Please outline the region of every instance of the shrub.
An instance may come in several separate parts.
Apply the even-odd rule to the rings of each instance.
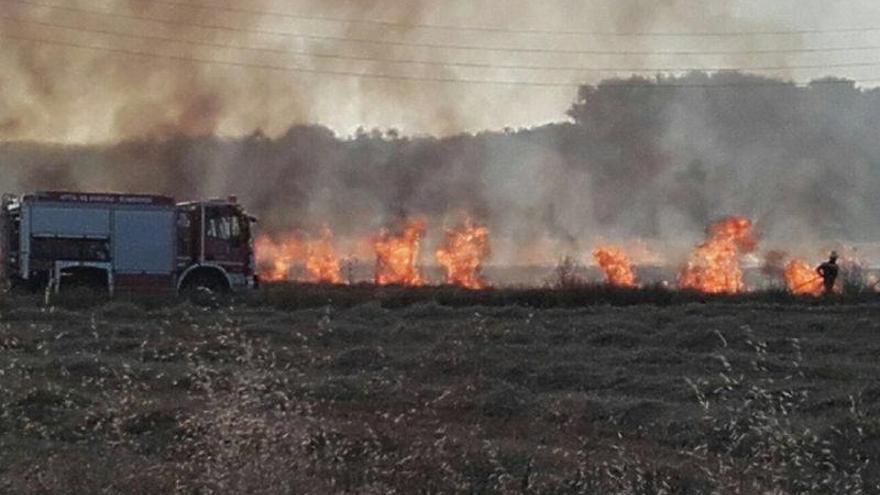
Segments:
[[[586,279],[582,274],[583,268],[581,264],[573,257],[569,256],[565,256],[558,263],[554,271],[554,277],[552,283],[553,287],[559,289],[565,289],[582,288],[588,285]]]

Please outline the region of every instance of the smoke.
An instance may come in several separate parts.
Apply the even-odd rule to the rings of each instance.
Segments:
[[[407,134],[451,135],[464,131],[521,126],[560,120],[574,88],[534,88],[495,84],[459,84],[439,81],[455,79],[575,83],[626,75],[625,68],[704,67],[765,65],[782,67],[775,75],[787,77],[819,75],[785,70],[804,56],[791,52],[748,54],[748,49],[801,48],[802,36],[740,36],[719,38],[592,36],[585,33],[704,32],[750,32],[791,28],[791,17],[766,6],[750,11],[749,0],[697,4],[680,0],[626,0],[599,5],[568,0],[539,3],[517,0],[490,2],[406,0],[313,0],[299,3],[296,9],[278,0],[260,0],[243,7],[234,3],[208,4],[194,0],[116,0],[106,3],[70,2],[50,7],[4,1],[0,33],[7,36],[0,51],[0,138],[66,142],[108,142],[171,134],[243,136],[258,128],[276,138],[292,124],[323,124],[347,136],[358,126],[401,129]],[[846,11],[859,20],[857,9],[804,7],[797,14],[802,22],[821,21]],[[512,69],[508,66],[621,67],[617,73]],[[536,53],[486,50],[493,47],[556,50],[587,49],[611,54]],[[513,31],[459,30],[424,26],[479,26],[483,24]],[[324,22],[321,18],[362,20],[381,19],[389,24]],[[380,79],[343,76],[339,72],[388,76]],[[687,51],[723,51],[731,54],[680,54]],[[276,13],[301,13],[310,18],[291,18]],[[455,50],[451,45],[485,48]],[[532,29],[564,33],[527,33]],[[424,61],[407,65],[394,60]]]
[[[783,247],[828,239],[870,240],[878,233],[879,150],[872,133],[878,108],[878,94],[846,84],[817,84],[803,89],[783,81],[806,74],[792,68],[805,57],[791,51],[808,45],[803,36],[710,38],[553,35],[427,28],[423,25],[491,25],[513,29],[568,27],[573,30],[626,33],[770,31],[791,28],[780,15],[748,16],[741,1],[698,5],[680,0],[612,2],[600,7],[567,0],[551,4],[512,0],[504,6],[467,2],[313,0],[298,10],[322,17],[386,20],[396,25],[334,22],[249,14],[144,0],[117,0],[104,5],[74,1],[68,10],[9,3],[2,14],[42,24],[0,19],[0,35],[47,40],[80,48],[4,38],[0,57],[0,173],[5,190],[68,189],[159,192],[185,199],[235,194],[259,217],[266,232],[315,231],[326,222],[355,250],[355,239],[414,215],[429,219],[429,244],[450,219],[469,215],[492,230],[494,263],[546,261],[565,255],[583,256],[598,238],[624,241],[638,237],[676,245],[691,245],[709,222],[733,213],[755,218],[767,241]],[[759,56],[760,65],[781,67],[774,78],[722,72],[613,79],[610,74],[464,67],[456,64],[652,67],[751,66],[758,62],[748,49],[789,49]],[[726,51],[728,55],[571,55],[474,51],[343,41],[347,38],[409,43],[559,49],[578,47],[619,52]],[[399,77],[434,80],[473,79],[583,83],[579,90],[403,80]],[[225,48],[220,45],[258,47],[357,57],[358,61]],[[267,0],[247,4],[254,11],[291,12],[288,4]],[[319,75],[311,71],[379,74],[388,79]],[[304,71],[235,66],[242,64],[300,68]],[[423,60],[426,64],[399,64],[394,59]],[[309,39],[265,33],[304,33]],[[155,36],[186,40],[192,43],[158,41]],[[224,64],[205,64],[187,60],[217,60]],[[142,58],[131,51],[163,55]]]
[[[195,137],[145,138],[112,145],[79,146],[7,144],[1,149],[5,174],[15,171],[21,188],[71,188],[161,192],[183,198],[238,195],[261,220],[266,231],[314,230],[327,222],[341,238],[355,239],[414,215],[427,218],[435,236],[445,222],[468,215],[491,228],[497,261],[517,262],[583,252],[599,238],[612,240],[651,239],[671,245],[694,243],[709,222],[735,213],[756,220],[764,244],[781,249],[838,239],[868,242],[880,231],[879,201],[872,192],[880,187],[880,172],[869,165],[880,160],[880,148],[871,131],[872,116],[880,111],[880,92],[857,90],[850,84],[817,84],[804,88],[767,78],[736,74],[713,76],[698,73],[654,82],[633,79],[586,86],[568,110],[574,122],[514,131],[413,138],[380,131],[360,132],[351,138],[341,138],[324,126],[294,126],[276,139],[257,132],[243,138]]]

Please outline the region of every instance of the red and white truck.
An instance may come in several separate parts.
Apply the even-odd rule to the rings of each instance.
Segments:
[[[10,287],[49,288],[56,291],[71,286],[85,286],[109,291],[154,292],[184,291],[201,288],[222,291],[247,289],[257,286],[252,235],[254,219],[233,199],[177,203],[170,197],[154,195],[63,192],[39,192],[19,196],[3,195],[0,216],[0,243],[2,276]]]

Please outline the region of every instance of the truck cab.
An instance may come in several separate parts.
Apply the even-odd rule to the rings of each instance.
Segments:
[[[177,252],[178,290],[185,290],[201,287],[217,290],[235,290],[253,288],[257,285],[252,230],[255,219],[246,213],[233,197],[229,199],[182,203],[177,206]]]

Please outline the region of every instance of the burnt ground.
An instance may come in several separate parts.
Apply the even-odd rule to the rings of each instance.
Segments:
[[[659,304],[606,305],[544,304],[544,308],[500,303],[467,305],[460,299],[347,299],[332,291],[321,300],[319,288],[305,294],[292,291],[197,306],[189,303],[71,302],[47,309],[31,298],[6,298],[0,309],[0,493],[875,493],[880,477],[880,362],[880,306],[868,300],[816,302],[753,297],[745,300],[662,299]]]

